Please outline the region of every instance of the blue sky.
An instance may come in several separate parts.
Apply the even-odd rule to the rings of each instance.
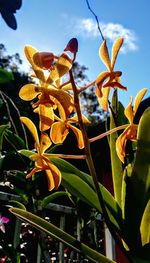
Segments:
[[[67,43],[72,37],[77,37],[79,44],[79,48],[77,60],[80,64],[88,67],[87,75],[92,82],[102,70],[106,70],[99,58],[99,48],[102,41],[100,37],[94,17],[88,9],[85,0],[59,0],[55,1],[49,0],[40,1],[36,0],[29,1],[23,0],[23,4],[21,9],[17,11],[16,15],[18,27],[16,31],[10,29],[0,17],[0,43],[4,43],[9,54],[19,53],[24,61],[23,46],[29,44],[35,47],[41,51],[48,51],[60,54],[65,47]],[[122,84],[128,88],[127,92],[119,91],[119,96],[124,105],[128,103],[130,95],[134,97],[141,88],[148,87],[147,98],[150,94],[149,90],[150,86],[150,36],[149,32],[150,16],[150,0],[144,0],[140,1],[134,0],[128,0],[124,1],[116,0],[88,0],[93,10],[97,15],[104,35],[108,41],[110,49],[115,37],[124,36],[125,43],[121,53],[119,54],[115,69],[123,71],[122,80]],[[23,64],[26,68],[27,63]]]

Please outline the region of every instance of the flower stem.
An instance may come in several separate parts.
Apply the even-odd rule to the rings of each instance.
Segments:
[[[86,159],[86,155],[76,155],[62,154],[56,154],[58,153],[54,154],[46,154],[45,152],[45,156],[48,157],[57,157],[65,159]]]
[[[106,132],[94,137],[88,140],[91,142],[93,142],[98,140],[102,138],[115,132],[119,130],[121,130],[126,128],[130,125],[128,124],[124,124],[126,125],[122,125],[112,129]]]
[[[95,85],[95,80],[93,81],[84,87],[79,89],[81,90],[77,91],[80,93],[84,91],[90,87],[94,85]]]

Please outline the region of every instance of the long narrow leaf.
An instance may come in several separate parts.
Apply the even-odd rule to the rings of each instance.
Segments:
[[[110,135],[110,152],[111,158],[112,176],[113,181],[114,195],[115,199],[121,207],[121,201],[122,177],[123,171],[121,162],[118,157],[116,151],[116,140],[118,136],[117,132]],[[113,113],[110,117],[110,129],[112,129],[116,127],[116,120],[118,120],[118,105],[117,90],[115,90],[112,99],[112,103],[111,105]]]
[[[64,231],[60,229],[54,225],[39,217],[31,213],[21,209],[15,208],[11,208],[10,211],[18,217],[26,222],[27,222],[41,231],[43,231],[70,247],[74,250],[79,253],[81,253],[84,255],[93,262],[110,263],[115,263],[114,261],[110,260],[101,254],[96,251],[92,249],[86,245],[80,242],[70,235]]]
[[[144,211],[148,201],[149,201],[150,181],[150,107],[144,113],[141,118],[138,128],[137,143],[137,149],[136,154],[135,161],[131,175],[126,178],[126,188],[125,205],[124,209],[125,219],[125,230],[128,236],[128,244],[133,250],[137,250],[141,243],[140,226]],[[142,228],[142,232],[147,230]],[[147,229],[149,227],[147,224]]]

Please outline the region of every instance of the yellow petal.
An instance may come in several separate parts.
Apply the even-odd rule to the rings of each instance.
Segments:
[[[98,85],[102,85],[103,82],[110,76],[110,72],[106,71],[102,72],[101,72],[96,79],[96,84]]]
[[[54,190],[52,189],[57,189],[59,187],[61,180],[61,173],[57,167],[54,164],[50,163],[49,164],[49,169],[46,169],[46,173],[48,182],[48,187],[49,191]]]
[[[137,110],[139,106],[139,105],[141,102],[144,96],[147,91],[146,87],[145,89],[144,87],[143,89],[139,91],[135,98],[134,103],[133,111],[134,113],[134,117],[135,115]]]
[[[24,47],[24,52],[28,60],[32,66],[33,69],[37,77],[38,78],[44,82],[45,82],[45,77],[43,72],[41,68],[36,65],[33,58],[38,51],[38,50],[31,46],[28,45]]]
[[[102,96],[98,98],[98,101],[100,105],[103,110],[108,112],[108,100],[110,91],[110,87],[106,87],[101,89],[102,95]]]
[[[37,86],[34,84],[28,84],[24,85],[20,90],[19,93],[19,97],[24,100],[27,101],[29,101],[33,99],[39,94],[40,94],[40,90],[39,90],[38,86]]]
[[[106,43],[106,40],[104,40],[99,50],[99,54],[101,59],[108,69],[110,72],[111,70],[111,64],[108,51]]]
[[[68,136],[69,131],[65,123],[61,121],[62,122],[56,122],[52,124],[50,133],[50,137],[53,142],[53,143],[57,144],[59,143],[63,143],[63,142],[66,138],[67,134]]]
[[[68,90],[72,90],[72,85],[73,84],[70,83],[62,85],[61,89],[65,91]]]
[[[126,144],[127,140],[129,140],[133,141],[137,139],[137,128],[138,126],[134,124],[130,125],[124,130],[124,132],[117,138],[116,143],[116,151],[118,156],[120,160],[124,163],[125,153]]]
[[[35,153],[31,155],[30,156],[29,158],[33,161],[37,161],[39,157],[39,154],[37,153]]]
[[[130,101],[126,108],[125,107],[124,113],[127,118],[128,119],[130,124],[134,123],[133,122],[133,118],[134,118],[133,114],[132,101],[132,97],[130,97]]]
[[[77,139],[79,149],[83,149],[84,148],[84,144],[83,137],[81,130],[80,130],[74,126],[73,125],[69,125],[70,129],[71,128],[75,135]]]
[[[68,119],[69,123],[74,122],[78,122],[78,117],[79,116],[75,115],[74,116]],[[90,122],[85,115],[82,114],[82,119],[83,123],[87,124],[91,123]]]
[[[39,139],[37,130],[35,125],[34,124],[29,118],[25,117],[20,117],[21,122],[24,123],[31,133],[33,137],[36,144],[37,145],[39,145]]]
[[[60,120],[61,120],[65,121],[67,118],[66,112],[65,111],[61,104],[59,103],[57,106],[60,118]],[[58,118],[57,119],[58,121]]]
[[[65,112],[66,116],[70,115],[70,114],[74,109],[73,100],[72,96],[65,91],[54,88],[47,88],[47,91],[49,91],[50,95],[55,98],[56,98],[56,100],[60,103],[63,108]]]
[[[125,91],[128,89],[120,83],[121,82],[115,81],[109,82],[109,81],[103,85],[103,87],[107,87],[110,86],[114,88],[118,88]]]
[[[116,151],[118,156],[121,161],[122,162],[124,163],[125,154],[125,150],[127,139],[127,135],[128,131],[130,128],[131,127],[127,127],[121,135],[117,138],[116,143]]]
[[[52,143],[48,135],[49,134],[43,133],[42,132],[40,139],[40,153],[42,154],[50,147]]]
[[[116,59],[118,55],[118,53],[123,43],[124,39],[122,38],[117,38],[112,47],[112,53],[111,66],[111,70],[115,69],[114,68],[114,64],[115,66]]]
[[[47,80],[47,83],[51,84],[56,81],[60,78],[67,73],[68,73],[72,66],[72,61],[68,55],[64,52],[59,58],[53,69],[50,74]]]
[[[113,71],[109,73],[109,77],[107,81],[108,82],[105,82],[104,86],[111,86],[108,84],[114,81],[120,82],[120,77],[122,74],[122,72],[120,71]]]
[[[26,57],[31,65],[33,66],[34,65],[33,56],[39,51],[33,47],[29,45],[26,45],[24,48],[24,52],[26,56]]]
[[[48,130],[54,121],[54,112],[52,107],[48,107],[43,104],[40,104],[38,108],[39,118],[40,116],[40,121],[39,125],[40,131],[44,131]]]

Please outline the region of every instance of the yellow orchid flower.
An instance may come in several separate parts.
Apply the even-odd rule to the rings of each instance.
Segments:
[[[49,129],[54,120],[54,114],[53,110],[56,109],[59,102],[63,108],[66,115],[70,114],[74,110],[72,96],[64,90],[58,90],[57,86],[60,81],[60,78],[69,71],[72,65],[72,62],[69,56],[64,52],[58,59],[54,66],[51,65],[55,56],[51,53],[39,52],[34,48],[30,46],[25,46],[25,53],[28,60],[32,66],[36,77],[39,81],[39,85],[37,84],[29,84],[25,85],[20,89],[19,94],[20,98],[24,100],[29,101],[34,99],[38,96],[38,101],[32,105],[35,110],[35,112],[39,113],[40,121],[40,130],[43,131]],[[47,78],[43,69],[48,67],[48,60],[52,69]]]
[[[71,129],[74,133],[77,139],[79,149],[83,149],[84,147],[83,137],[82,134],[81,130],[71,124],[73,123],[77,123],[78,121],[77,115],[70,118],[66,118],[66,116],[61,112],[61,108],[60,110],[60,114],[61,118],[60,118],[57,116],[55,116],[56,122],[53,123],[51,127],[50,133],[50,137],[53,142],[53,143],[57,144],[59,143],[63,143],[67,136],[69,132],[69,129]],[[82,114],[83,121],[87,123],[89,123],[88,119],[83,115]]]
[[[61,180],[61,174],[59,170],[46,156],[46,155],[45,151],[50,147],[52,142],[51,141],[49,137],[46,133],[42,133],[39,141],[38,133],[36,127],[32,121],[29,118],[25,117],[20,117],[21,122],[25,124],[31,133],[34,139],[35,143],[35,145],[36,153],[33,153],[30,157],[31,160],[35,162],[35,166],[32,170],[26,177],[27,178],[29,178],[34,174],[40,171],[45,171],[47,176],[48,183],[48,187],[49,191],[50,191],[59,187]]]
[[[119,88],[123,90],[126,90],[126,86],[125,88],[120,82],[120,77],[122,73],[119,71],[114,71],[114,68],[118,53],[123,43],[123,38],[118,38],[114,43],[112,47],[112,58],[110,59],[106,43],[106,40],[104,40],[100,48],[99,53],[101,59],[106,66],[108,70],[100,73],[96,79],[96,83],[97,87],[96,90],[96,94],[98,98],[98,100],[102,108],[106,111],[108,111],[108,99],[111,87],[115,88]]]
[[[134,105],[132,108],[132,98],[131,96],[130,102],[127,107],[126,107],[124,112],[125,114],[125,115],[129,121],[129,125],[128,126],[118,138],[117,137],[116,144],[116,148],[117,154],[120,160],[124,163],[125,155],[125,149],[127,140],[132,140],[132,141],[136,140],[137,136],[137,129],[138,125],[136,124],[134,124],[134,118],[141,101],[142,100],[144,96],[147,91],[147,89],[145,88],[141,90],[140,90],[136,96],[134,101]]]
[[[38,50],[31,46],[27,45],[24,49],[24,54],[25,52],[26,57],[31,65],[36,77],[43,82],[45,82],[48,84],[52,84],[67,73],[68,73],[72,66],[72,62],[73,63],[69,55],[65,52],[64,52],[58,57],[53,55],[53,53],[47,52],[39,52]],[[51,69],[50,73],[47,78],[46,76],[45,78],[45,70],[42,69],[48,69],[48,62],[50,66],[49,69]],[[57,58],[57,59],[56,63],[52,66],[53,63],[55,58]]]
[[[33,104],[32,106],[35,110],[34,111],[38,113],[39,113],[40,121],[40,130],[43,131],[49,129],[54,120],[54,111],[52,110],[56,109],[59,104],[61,105],[66,115],[70,114],[74,109],[73,101],[72,96],[68,93],[66,91],[57,89],[52,86],[51,85],[47,87],[41,86],[42,87],[35,85],[37,84],[27,84],[20,89],[19,96],[24,100],[29,101],[37,97],[38,97],[38,101]]]

